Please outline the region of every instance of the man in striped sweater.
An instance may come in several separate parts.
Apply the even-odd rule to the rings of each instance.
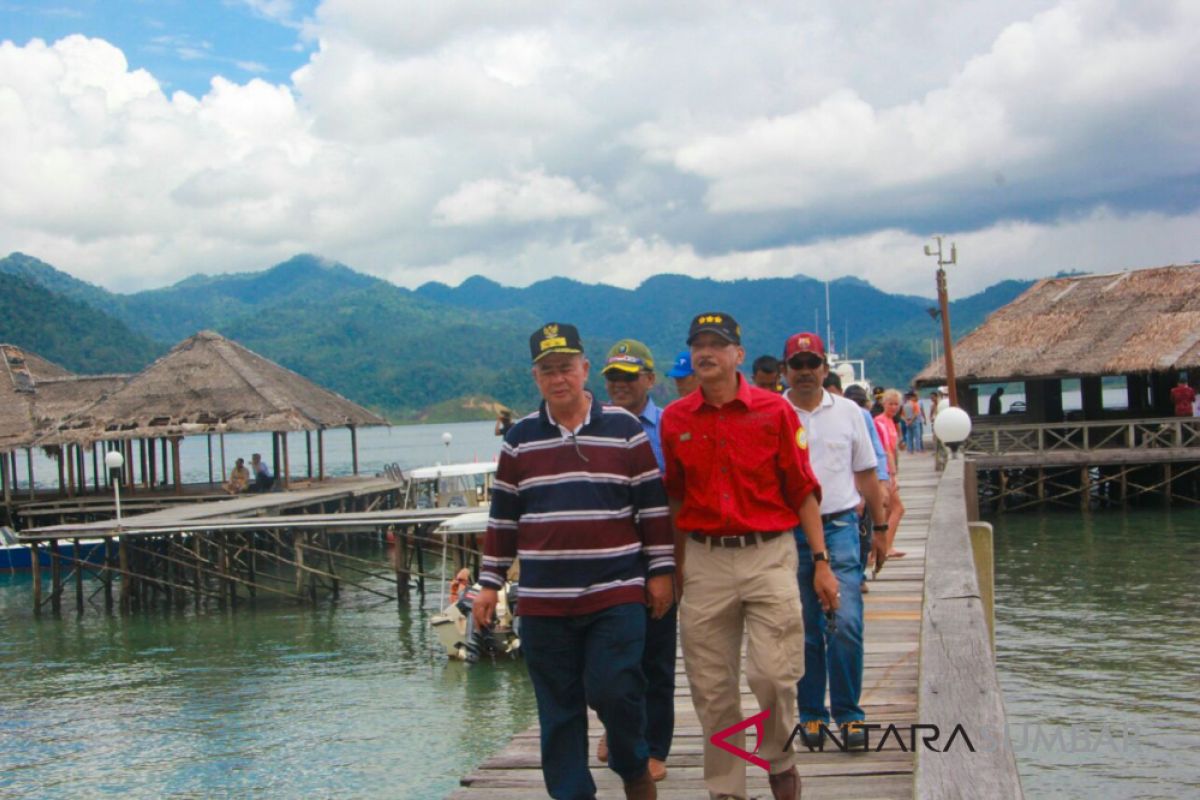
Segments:
[[[654,798],[657,794],[647,768],[644,699],[646,684],[641,668],[648,604],[653,618],[662,617],[673,604],[673,540],[665,494],[652,448],[636,417],[621,408],[600,405],[584,387],[590,368],[575,326],[549,322],[530,337],[533,377],[544,400],[537,412],[518,421],[506,435],[498,464],[480,578],[483,588],[473,610],[478,625],[489,626],[499,590],[515,557],[522,559],[519,610],[522,648],[538,702],[543,776],[551,797],[575,800],[595,797],[596,788],[588,767],[586,703],[594,707],[608,731],[609,766],[622,777],[627,798]]]

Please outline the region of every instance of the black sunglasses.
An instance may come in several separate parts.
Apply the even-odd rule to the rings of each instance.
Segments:
[[[790,368],[797,370],[815,370],[821,367],[824,362],[821,358],[811,355],[806,356],[802,355],[797,355],[790,358],[787,362]]]
[[[604,373],[604,377],[608,381],[620,383],[631,383],[636,381],[641,377],[641,373],[632,373],[616,369]]]

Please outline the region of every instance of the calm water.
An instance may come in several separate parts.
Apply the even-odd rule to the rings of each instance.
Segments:
[[[97,611],[36,619],[30,614],[28,577],[0,575],[0,797],[159,796],[352,797],[439,798],[452,790],[459,777],[535,719],[535,704],[521,663],[467,667],[435,657],[427,623],[436,595],[422,608],[404,608],[351,592],[316,609],[261,602],[256,611],[111,617]],[[1026,796],[1108,798],[1200,796],[1200,543],[1200,512],[1142,510],[1133,513],[1012,515],[996,520],[998,661]],[[404,466],[493,458],[499,446],[488,423],[364,430],[359,436],[363,472],[396,460]],[[348,444],[333,434],[327,443],[331,471],[348,471]],[[265,447],[265,437],[226,437],[227,455]],[[203,439],[185,451],[186,470],[208,471]],[[445,430],[454,436],[450,449],[440,443]]]
[[[995,520],[997,657],[1014,746],[1027,796],[1086,798],[1200,798],[1200,557],[1200,511],[1140,510],[1126,513],[1011,515]]]

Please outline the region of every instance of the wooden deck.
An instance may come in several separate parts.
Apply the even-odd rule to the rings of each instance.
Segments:
[[[896,548],[906,553],[906,557],[888,563],[865,595],[865,670],[862,703],[870,723],[907,725],[917,722],[918,668],[925,562],[925,549],[937,480],[931,453],[902,456],[900,478],[902,495],[907,511],[897,535]],[[827,751],[810,753],[799,745],[798,765],[806,796],[826,798],[913,798],[913,753],[902,752],[892,742],[881,752],[842,753],[827,745]],[[518,734],[499,752],[461,779],[462,786],[449,796],[455,799],[544,797],[537,725]],[[681,655],[677,659],[676,722],[667,778],[658,785],[658,797],[672,799],[707,797],[702,775],[702,732],[691,701]],[[623,797],[620,778],[594,760],[595,745],[602,728],[592,713],[590,751],[593,755],[593,773],[601,799]],[[747,764],[751,797],[771,798],[765,772]],[[747,717],[759,711],[746,683],[743,670],[742,686],[743,708]]]

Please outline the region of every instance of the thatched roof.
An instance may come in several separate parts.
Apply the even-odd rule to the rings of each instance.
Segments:
[[[0,344],[0,452],[32,445],[37,438],[64,418],[92,404],[124,383],[129,375],[84,376],[74,375],[62,367],[14,345]]]
[[[179,344],[109,396],[58,424],[40,443],[88,442],[97,440],[189,435],[201,433],[314,430],[321,428],[388,424],[385,419],[216,333],[205,330]]]
[[[1200,265],[1184,265],[1078,277],[1043,279],[1009,304],[991,314],[985,323],[954,345],[955,378],[976,382],[1167,372],[1200,369]],[[914,381],[919,385],[945,383],[944,362],[940,359],[921,372]]]

